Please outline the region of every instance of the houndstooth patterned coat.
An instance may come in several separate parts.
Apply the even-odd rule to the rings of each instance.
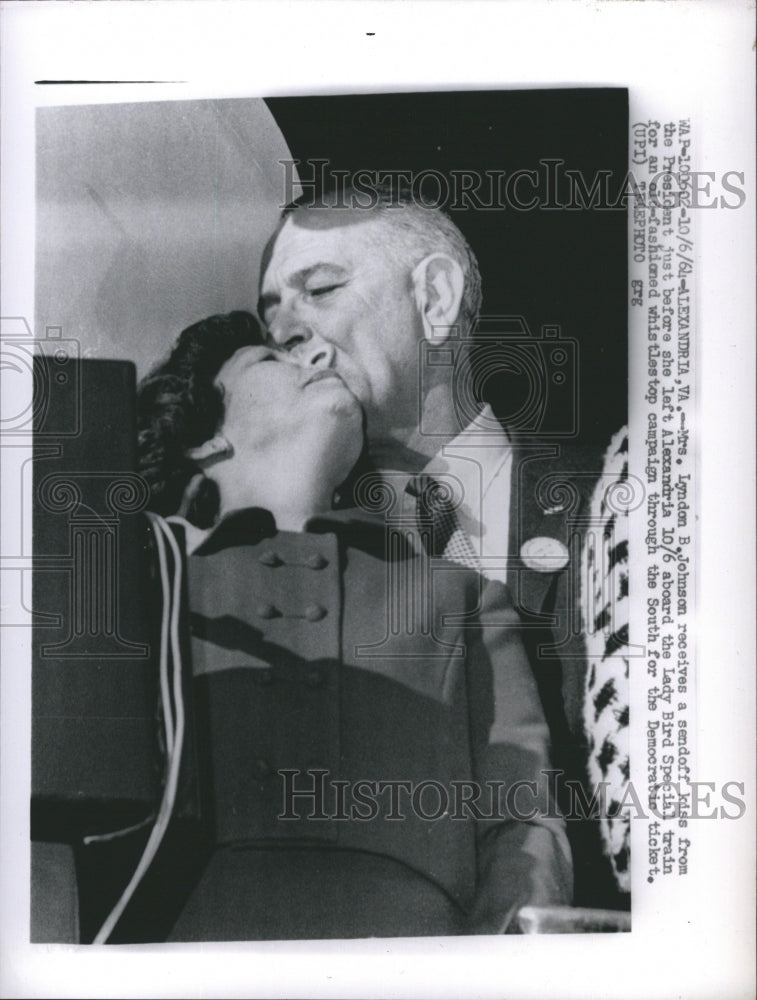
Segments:
[[[620,501],[628,483],[628,431],[625,427],[613,438],[605,456],[603,473],[591,498],[591,518],[602,525],[602,531],[589,535],[583,551],[581,608],[588,660],[584,708],[584,726],[588,744],[588,776],[592,785],[607,784],[607,814],[600,819],[600,832],[619,890],[630,892],[630,825],[628,812],[617,812],[629,780],[629,659],[628,526],[627,505]]]

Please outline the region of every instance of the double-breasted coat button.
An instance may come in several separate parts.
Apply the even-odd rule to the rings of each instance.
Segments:
[[[265,759],[256,759],[253,764],[252,769],[255,777],[262,780],[266,778],[270,775],[272,770],[270,765]]]
[[[277,617],[279,613],[278,609],[272,604],[266,602],[262,602],[257,605],[256,612],[257,616],[264,619],[271,619]]]
[[[273,669],[270,667],[258,668],[255,675],[259,683],[267,686],[273,682],[274,678]]]
[[[306,560],[306,565],[315,570],[319,570],[325,568],[328,564],[328,559],[320,553],[312,553]]]
[[[322,686],[325,680],[323,672],[317,668],[313,668],[307,672],[305,679],[308,686],[312,688],[316,688]]]
[[[282,561],[275,551],[269,550],[263,550],[258,557],[260,563],[269,567],[277,567],[282,565]]]
[[[317,622],[323,619],[326,615],[327,611],[323,606],[316,603],[311,603],[306,606],[304,613],[306,619],[311,622]]]

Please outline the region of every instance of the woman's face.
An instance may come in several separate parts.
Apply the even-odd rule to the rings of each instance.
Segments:
[[[239,457],[262,453],[275,456],[280,450],[282,460],[292,456],[294,443],[308,441],[318,455],[337,449],[352,456],[353,465],[362,449],[363,419],[361,406],[339,375],[331,369],[304,367],[282,352],[261,345],[241,348],[220,369],[215,383],[223,389],[225,414],[221,432]]]

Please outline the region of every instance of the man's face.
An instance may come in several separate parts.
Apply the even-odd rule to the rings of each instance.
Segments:
[[[297,215],[288,218],[278,235],[262,278],[259,311],[270,341],[288,352],[301,363],[334,368],[366,410],[369,437],[379,439],[387,429],[418,418],[418,343],[422,335],[422,323],[414,298],[410,266],[394,257],[386,239],[386,227],[377,219],[355,221],[355,215],[348,217],[350,224],[332,225],[325,213],[310,213],[315,222]]]
[[[326,446],[333,440],[335,446],[341,447],[346,433],[355,436],[359,447],[362,440],[362,413],[359,403],[335,371],[315,367],[305,368],[289,361],[286,356],[265,346],[248,346],[240,349],[221,367],[215,382],[224,392],[224,418],[221,431],[240,458],[281,446],[284,457],[296,436],[315,432]]]

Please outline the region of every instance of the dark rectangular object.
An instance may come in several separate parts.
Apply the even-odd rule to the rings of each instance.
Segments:
[[[158,673],[145,587],[145,517],[139,513],[148,499],[145,486],[136,474],[135,370],[132,363],[94,360],[68,361],[65,380],[55,381],[54,364],[47,357],[35,359],[35,392],[44,397],[36,407],[33,479],[33,602],[35,620],[32,637],[32,837],[39,839],[67,840],[139,820],[154,810],[160,795],[162,762],[158,744]]]

